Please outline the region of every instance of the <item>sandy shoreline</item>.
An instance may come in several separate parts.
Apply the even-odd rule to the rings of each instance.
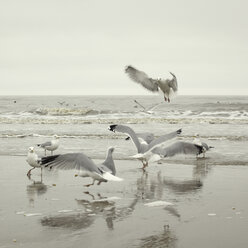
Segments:
[[[32,180],[25,177],[29,167],[25,161],[26,157],[1,156],[0,168],[1,196],[0,218],[1,222],[1,247],[100,247],[129,247],[246,247],[248,240],[246,233],[248,227],[247,196],[248,190],[247,186],[248,166],[209,166],[206,161],[197,165],[181,164],[164,164],[150,166],[144,175],[140,169],[140,163],[136,161],[129,161],[119,160],[115,162],[119,176],[125,179],[122,183],[111,182],[89,188],[82,187],[92,180],[74,177],[75,172],[44,173],[42,183],[39,169],[33,171]],[[163,205],[166,201],[173,204],[169,206]],[[148,206],[156,204],[160,206]]]

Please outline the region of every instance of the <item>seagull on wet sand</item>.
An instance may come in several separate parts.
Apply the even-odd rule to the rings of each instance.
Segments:
[[[157,147],[151,150],[151,152],[159,156],[157,158],[156,162],[157,161],[162,158],[168,157],[172,157],[178,154],[192,155],[196,155],[197,156],[201,154],[205,154],[205,152],[214,147],[210,146],[209,147],[206,143],[202,143],[202,145],[195,144],[191,142],[179,141],[176,142],[166,147]]]
[[[137,135],[132,128],[129,127],[124,125],[110,125],[109,128],[110,131],[124,133],[126,134],[131,138],[137,149],[138,154],[134,155],[133,157],[138,159],[142,161],[143,166],[142,168],[144,171],[146,166],[147,168],[150,157],[150,154],[152,154],[147,152],[150,151],[154,148],[172,139],[177,137],[182,131],[181,129],[178,130],[161,136],[157,138],[152,140],[149,144],[143,140],[141,142],[139,139]],[[142,155],[146,153],[146,157]]]
[[[158,92],[160,88],[164,95],[164,100],[170,102],[170,98],[172,94],[177,92],[178,90],[177,78],[176,77],[171,71],[170,73],[173,78],[171,79],[164,79],[166,80],[158,79],[153,79],[149,77],[148,76],[145,72],[137,70],[137,69],[130,65],[125,68],[125,71],[131,79],[132,80],[137,83],[141,84],[143,87],[152,92]]]
[[[79,176],[84,177],[91,177],[93,180],[93,182],[84,186],[88,187],[94,184],[96,180],[100,186],[101,182],[114,181],[122,181],[123,179],[115,176],[116,172],[115,166],[112,155],[114,148],[110,147],[107,152],[107,155],[105,161],[99,165],[96,165],[89,157],[82,153],[70,153],[59,155],[49,156],[41,158],[41,164],[52,169],[59,169],[66,170],[75,169],[79,171]]]
[[[40,159],[36,153],[35,154],[34,147],[29,147],[28,149],[28,153],[27,158],[26,160],[31,167],[34,167],[32,168],[27,172],[27,176],[30,177],[31,175],[31,171],[36,168],[41,168],[41,175],[42,173],[42,168],[40,163]]]
[[[52,140],[41,144],[37,144],[37,146],[43,148],[45,151],[45,157],[46,155],[46,150],[51,151],[51,155],[53,155],[53,151],[57,149],[59,146],[59,136],[55,135],[54,135]]]

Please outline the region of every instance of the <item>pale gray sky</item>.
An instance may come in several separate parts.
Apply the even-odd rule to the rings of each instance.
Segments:
[[[141,70],[145,71],[150,77],[170,77],[168,70],[173,72],[178,76],[179,95],[190,94],[248,94],[248,75],[247,71],[248,59],[248,1],[242,0],[122,0],[0,0],[0,76],[1,94],[149,94],[146,90],[130,80],[124,72],[125,66],[130,64]]]

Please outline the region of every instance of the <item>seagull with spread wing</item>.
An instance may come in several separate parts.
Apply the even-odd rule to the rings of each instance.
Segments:
[[[99,165],[96,165],[89,157],[82,153],[69,153],[60,155],[56,155],[44,157],[41,158],[41,165],[45,167],[49,167],[51,169],[59,169],[66,170],[75,169],[79,171],[79,176],[84,177],[91,177],[94,181],[90,184],[84,185],[87,187],[93,185],[96,180],[100,186],[101,182],[114,181],[121,181],[124,179],[115,176],[116,172],[115,165],[112,156],[114,149],[113,147],[110,147],[107,152],[107,155],[105,161]]]
[[[144,140],[138,137],[138,136],[134,131],[133,129],[128,126],[122,125],[110,125],[108,129],[113,132],[118,132],[126,134],[130,137],[136,147],[138,153],[132,157],[136,158],[142,161],[143,166],[142,169],[145,170],[145,169],[148,165],[148,163],[153,155],[152,151],[151,153],[150,151],[154,149],[156,147],[161,145],[166,142],[175,138],[182,132],[182,129],[177,130],[173,132],[166,134],[154,139],[148,143]]]
[[[143,87],[152,92],[158,92],[160,88],[164,95],[164,100],[170,102],[170,96],[178,90],[177,80],[176,76],[172,73],[170,72],[173,78],[171,79],[164,79],[166,80],[158,79],[153,79],[149,77],[148,76],[145,72],[137,70],[137,69],[130,65],[125,68],[125,71],[128,75],[133,81],[142,85]]]

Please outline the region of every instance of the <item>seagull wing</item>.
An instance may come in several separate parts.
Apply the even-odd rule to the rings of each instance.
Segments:
[[[84,154],[82,153],[70,153],[66,154],[50,156],[49,156],[41,158],[41,164],[45,166],[46,167],[48,167],[56,169],[68,170],[72,169],[88,171],[93,172],[95,172],[99,174],[102,174],[102,172],[94,163],[91,159]]]
[[[178,136],[182,131],[180,128],[179,130],[172,132],[168,134],[163,135],[155,139],[149,144],[148,149],[149,150],[156,146],[157,146],[174,138]]]
[[[199,146],[189,142],[178,141],[173,144],[168,146],[164,148],[160,147],[157,147],[152,150],[153,153],[158,154],[164,157],[171,157],[177,154],[193,154],[197,155],[201,153],[203,148]]]
[[[145,88],[150,91],[155,92],[159,91],[158,90],[157,80],[155,80],[151,78],[149,78],[145,72],[141,71],[138,70],[131,66],[127,66],[125,70],[125,71],[131,79],[135,82],[140,84]]]
[[[51,141],[46,142],[41,144],[36,145],[43,148],[48,147],[52,145]]]

